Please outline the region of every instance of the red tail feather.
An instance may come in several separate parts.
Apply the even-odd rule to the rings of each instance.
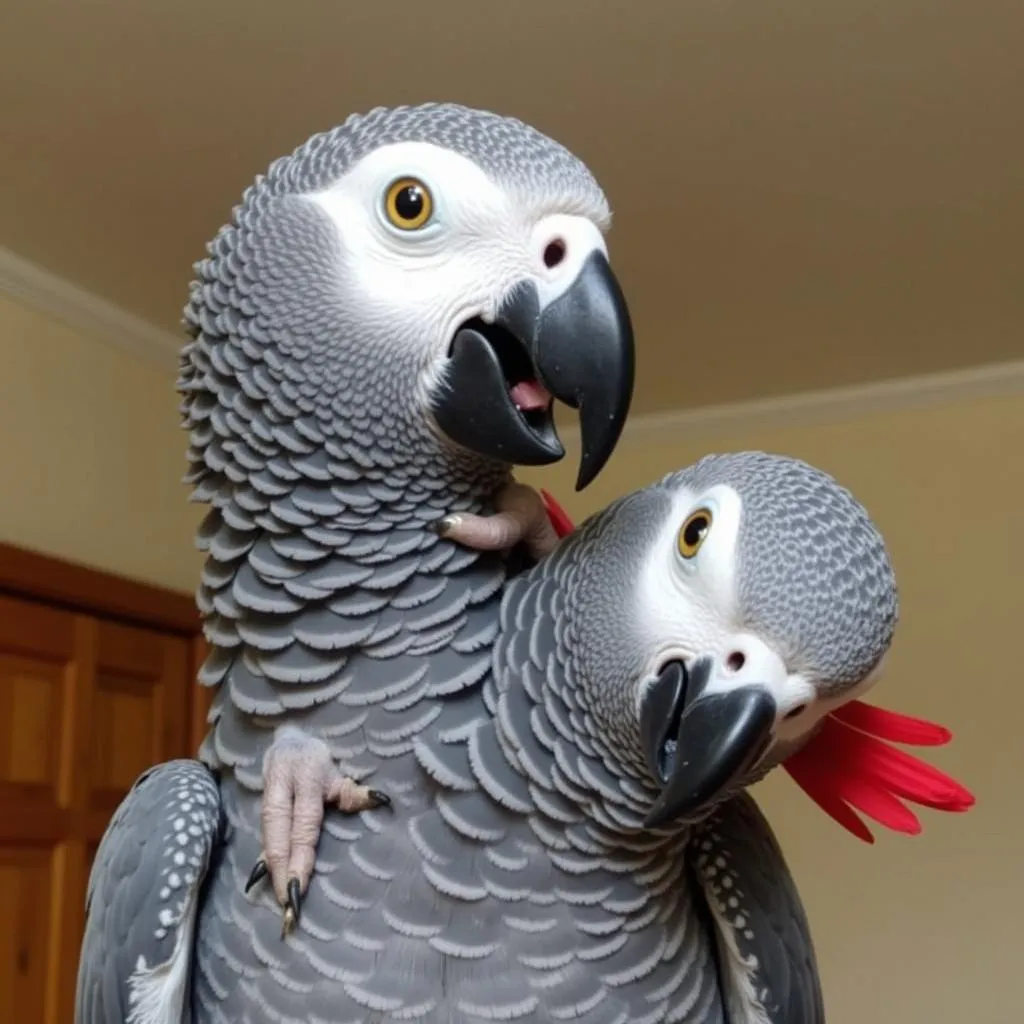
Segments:
[[[782,764],[794,780],[824,810],[855,835],[870,842],[868,828],[858,819],[858,827],[851,827],[850,816],[856,818],[852,807],[892,830],[916,835],[921,829],[920,822],[903,800],[946,812],[964,812],[976,802],[968,790],[945,773],[882,740],[923,745],[940,745],[952,737],[948,730],[933,723],[901,715],[856,700],[828,715],[821,730],[802,750]],[[844,806],[842,819],[834,813],[836,799]],[[821,798],[823,787],[828,796]]]
[[[832,716],[861,731],[892,742],[923,746],[942,745],[950,741],[952,734],[948,729],[924,720],[889,711],[858,701],[854,701],[834,711]]]
[[[896,713],[861,701],[853,701],[831,713],[811,742],[782,764],[797,784],[822,810],[855,836],[872,844],[874,836],[853,808],[887,828],[907,834],[918,834],[922,827],[916,815],[901,800],[948,812],[966,812],[976,800],[964,786],[932,766],[888,744],[897,743],[920,746],[940,746],[952,738],[951,731],[933,722]],[[540,493],[557,536],[563,537],[574,531],[572,520],[550,494],[542,489]]]
[[[821,809],[840,825],[857,837],[868,843],[874,843],[873,834],[853,810],[843,800],[836,791],[834,780],[834,773],[822,772],[814,759],[801,760],[799,753],[785,762],[784,766],[797,784]]]

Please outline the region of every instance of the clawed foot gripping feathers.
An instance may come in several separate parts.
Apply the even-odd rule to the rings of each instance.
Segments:
[[[279,728],[263,762],[264,787],[261,808],[261,822],[264,848],[245,884],[246,893],[268,874],[279,904],[283,907],[282,938],[291,933],[301,917],[301,902],[307,890],[314,866],[317,845],[324,817],[324,804],[332,804],[347,815],[390,806],[392,801],[386,794],[359,784],[339,771],[325,742],[287,724]]]

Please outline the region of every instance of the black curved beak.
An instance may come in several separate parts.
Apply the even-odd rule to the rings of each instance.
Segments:
[[[713,670],[713,659],[705,658],[696,661],[689,671],[678,660],[667,664],[647,691],[640,709],[641,737],[652,773],[663,788],[645,820],[646,827],[657,827],[695,814],[755,765],[771,742],[776,716],[776,703],[766,689],[749,683],[724,692],[703,693]]]
[[[600,473],[616,447],[631,404],[635,370],[633,330],[625,298],[604,254],[597,250],[588,257],[571,286],[542,310],[535,283],[520,284],[503,304],[492,325],[475,318],[458,329],[449,352],[448,385],[434,402],[433,412],[438,426],[452,440],[475,452],[515,465],[543,465],[558,461],[566,454],[555,429],[551,396],[579,410],[582,449],[576,489],[581,491]],[[527,407],[513,395],[525,392],[538,398]]]

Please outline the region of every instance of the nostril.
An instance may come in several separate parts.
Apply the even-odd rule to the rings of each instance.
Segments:
[[[560,239],[555,239],[547,245],[544,251],[543,257],[545,265],[548,269],[552,269],[559,265],[564,259],[566,255],[566,244]]]
[[[730,671],[737,672],[741,670],[745,664],[745,655],[740,651],[734,651],[727,658],[727,665]]]
[[[798,704],[784,715],[784,720],[787,721],[791,720],[797,717],[805,711],[808,706],[805,704]]]

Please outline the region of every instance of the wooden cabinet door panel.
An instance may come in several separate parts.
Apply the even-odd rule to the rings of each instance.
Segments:
[[[0,597],[0,822],[0,913],[7,926],[0,947],[0,988],[18,1020],[57,1022],[59,991],[52,978],[52,967],[76,929],[81,927],[73,905],[65,909],[57,895],[66,893],[67,852],[61,850],[62,840],[74,834],[73,793],[65,761],[66,737],[74,732],[75,692],[80,685],[81,643],[86,634],[76,616],[68,612]],[[81,888],[70,900],[85,899]]]
[[[88,870],[110,815],[139,773],[156,762],[190,754],[191,644],[186,638],[110,622],[0,595],[0,918],[6,925],[0,948],[0,1016],[30,1024],[65,1024],[73,1019],[74,994]]]
[[[45,847],[0,847],[0,919],[5,923],[0,932],[0,1005],[10,1006],[16,1013],[3,1015],[6,1019],[30,1022],[44,1021],[47,977],[53,904],[51,858],[53,852]]]
[[[7,807],[44,803],[59,806],[60,739],[67,663],[58,657],[28,656],[0,650],[0,798]]]
[[[65,725],[64,718],[67,690],[72,685],[75,653],[75,621],[72,615],[49,608],[28,606],[10,599],[0,598],[0,803],[13,809],[28,806],[67,806],[66,795],[60,792],[60,738]]]
[[[89,743],[88,774],[90,784],[89,807],[111,814],[137,776],[152,764],[188,754],[188,737],[190,646],[187,640],[137,628],[101,621],[97,626]]]

